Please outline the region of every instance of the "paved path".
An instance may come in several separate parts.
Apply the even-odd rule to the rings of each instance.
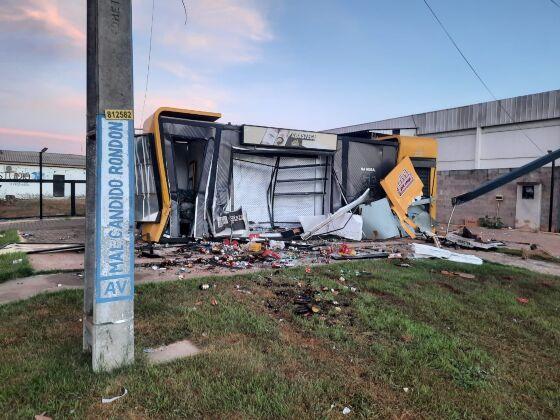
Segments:
[[[478,251],[468,250],[453,250],[456,252],[461,252],[471,254],[477,256],[485,261],[521,268],[536,272],[543,274],[549,274],[551,275],[560,276],[560,264],[545,261],[530,259],[525,260],[519,257],[509,255],[495,252]]]
[[[60,273],[33,276],[10,280],[0,284],[0,304],[4,304],[16,301],[30,298],[41,293],[55,292],[68,289],[79,289],[83,288],[83,278],[80,273],[72,272]],[[137,267],[135,274],[135,284],[166,282],[180,280],[174,270],[156,271],[149,268]],[[246,270],[205,272],[205,274],[198,271],[191,273],[185,273],[181,274],[185,281],[206,276],[228,276],[247,273],[256,271],[256,269],[250,269]]]

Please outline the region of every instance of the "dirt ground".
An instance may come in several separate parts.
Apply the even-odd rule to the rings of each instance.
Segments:
[[[36,219],[14,220],[0,222],[0,231],[11,229],[15,229],[19,231],[22,243],[47,243],[62,244],[69,243],[78,244],[83,244],[85,240],[85,217],[76,217],[74,218],[48,218],[40,220]]]
[[[528,249],[531,244],[535,244],[540,248],[557,257],[560,257],[560,234],[556,233],[542,232],[534,232],[512,229],[492,229],[477,227],[469,230],[477,234],[481,234],[484,239],[494,239],[505,242],[509,248],[520,249]]]
[[[0,200],[0,219],[6,219],[28,217],[38,217],[40,212],[38,199],[18,199],[14,200]],[[43,199],[43,216],[71,216],[71,203],[70,198],[62,198],[60,199]],[[76,198],[76,215],[85,216],[85,198]]]

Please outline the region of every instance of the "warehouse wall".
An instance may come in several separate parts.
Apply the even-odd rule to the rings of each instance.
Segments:
[[[542,230],[548,230],[548,224],[550,189],[550,181],[551,167],[544,167],[518,179],[465,204],[456,207],[452,223],[459,224],[465,223],[465,219],[477,219],[487,215],[491,217],[495,216],[497,206],[496,195],[502,194],[504,199],[500,204],[499,215],[508,226],[514,227],[517,195],[517,184],[525,182],[537,182],[542,184],[541,213],[540,221]],[[451,198],[471,190],[490,180],[510,171],[510,169],[481,169],[477,170],[438,171],[437,222],[444,226],[447,224],[451,210]],[[553,212],[553,229],[558,231],[558,216],[560,196],[560,168],[556,168],[555,177],[555,200]]]
[[[5,199],[6,195],[12,195],[17,198],[24,199],[39,197],[39,184],[34,182],[26,183],[17,183],[3,182],[12,179],[20,179],[39,180],[39,166],[27,165],[0,164],[0,199]],[[53,179],[53,175],[64,175],[65,180],[85,180],[85,169],[75,168],[49,167],[44,165],[43,170],[43,179]],[[53,197],[53,183],[43,183],[43,197]],[[85,184],[76,184],[76,196],[81,197],[85,196]],[[70,191],[71,187],[69,183],[65,185],[65,197],[70,197]]]
[[[438,140],[438,170],[443,171],[455,170],[511,168],[519,167],[542,155],[542,153],[531,141],[535,142],[543,151],[560,149],[560,119],[555,119],[512,125],[506,125],[491,127],[480,127],[476,129],[464,130],[442,133],[434,133],[425,136],[434,137]]]

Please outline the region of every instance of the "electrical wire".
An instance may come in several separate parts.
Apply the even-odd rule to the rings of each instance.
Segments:
[[[550,0],[551,3],[557,7],[560,8],[560,3],[559,3],[555,0]]]
[[[153,32],[154,12],[155,4],[155,0],[152,0],[151,21],[150,30],[149,45],[148,58],[146,76],[145,90],[142,109],[140,123],[143,124],[145,107],[146,103],[148,89],[151,59],[152,46]]]
[[[185,6],[185,1],[183,0],[181,0],[185,15],[185,25],[187,24],[188,18],[188,14],[186,4]]]
[[[515,120],[501,103],[485,81],[483,79],[465,55],[445,26],[430,5],[427,0],[423,0],[424,3],[429,10],[433,17],[439,25],[467,65],[476,77],[481,83],[490,95],[497,103],[504,113],[510,118],[511,122],[515,124]],[[546,154],[536,142],[532,140],[522,128],[519,128],[523,134],[538,150],[544,154]]]

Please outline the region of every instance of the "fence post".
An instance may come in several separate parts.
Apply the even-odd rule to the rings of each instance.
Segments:
[[[72,217],[76,216],[76,208],[75,197],[76,199],[75,192],[75,182],[71,182],[71,215]]]

